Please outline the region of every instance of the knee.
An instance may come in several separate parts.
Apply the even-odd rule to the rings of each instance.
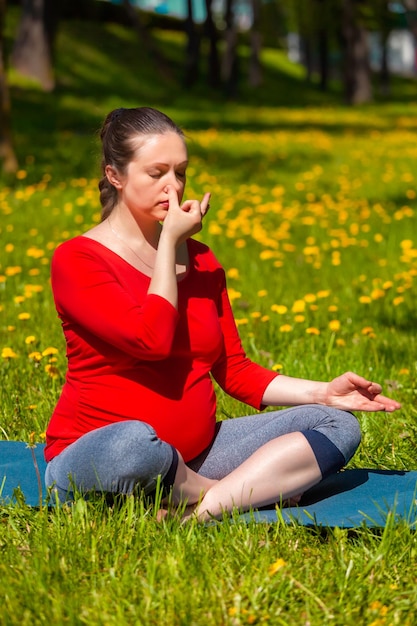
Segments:
[[[344,455],[347,463],[352,458],[360,444],[362,436],[360,424],[356,416],[349,412],[345,411],[339,411],[338,428],[340,434],[338,438],[340,443],[339,447]]]
[[[159,478],[163,480],[172,467],[174,460],[174,451],[171,445],[160,439],[153,428],[144,422],[130,421],[123,423],[124,428],[120,428],[118,440],[114,441],[111,452],[114,461],[118,466],[118,476],[116,489],[125,492],[130,492],[139,485],[147,494],[155,488]]]
[[[117,436],[112,436],[110,449],[113,457],[118,460],[122,460],[127,458],[141,456],[146,449],[160,441],[153,427],[144,422],[134,420],[130,420],[125,422],[119,422],[108,428],[114,427],[114,433]]]

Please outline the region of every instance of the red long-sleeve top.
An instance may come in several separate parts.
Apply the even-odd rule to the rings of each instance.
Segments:
[[[208,247],[192,239],[188,240],[190,266],[187,274],[178,284],[178,310],[162,297],[147,293],[150,279],[102,244],[83,236],[79,236],[60,245],[55,251],[52,262],[52,287],[57,311],[61,320],[67,345],[68,370],[62,392],[47,429],[45,457],[48,462],[67,446],[89,431],[121,420],[134,419],[144,421],[153,426],[159,437],[176,447],[187,461],[195,457],[210,444],[214,435],[216,418],[216,399],[211,375],[228,394],[258,409],[262,408],[262,397],[267,386],[277,374],[253,362],[246,357],[236,327],[227,293],[224,271]]]

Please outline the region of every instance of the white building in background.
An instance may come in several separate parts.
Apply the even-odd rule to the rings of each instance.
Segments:
[[[410,75],[417,75],[417,67],[416,63],[417,51],[415,40],[411,32],[407,30],[392,30],[387,41],[388,59],[388,67],[390,71],[395,74]],[[382,52],[381,39],[379,33],[370,33],[369,37],[371,68],[378,71],[381,67]]]
[[[417,48],[415,40],[411,32],[404,29],[391,31],[387,42],[388,60],[388,67],[390,72],[394,74],[412,76],[417,76]],[[381,69],[382,54],[381,37],[379,33],[372,32],[368,34],[369,39],[370,59],[371,67],[375,72]],[[300,42],[300,36],[296,33],[290,33],[287,37],[287,46],[288,56],[290,60],[296,63],[302,62],[302,58]]]

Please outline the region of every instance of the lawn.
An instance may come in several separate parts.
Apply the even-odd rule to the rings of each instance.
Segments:
[[[178,63],[183,58],[179,33],[156,32],[158,44],[170,61],[173,76],[162,81],[151,62],[134,64],[139,47],[132,32],[111,23],[104,26],[67,22],[62,25],[57,48],[57,90],[49,95],[11,76],[14,134],[20,166],[15,179],[3,177],[0,189],[0,439],[42,442],[48,420],[59,395],[65,373],[65,346],[49,288],[49,263],[55,246],[99,220],[97,130],[107,112],[117,106],[151,105],[161,108],[183,126],[187,134],[191,161],[187,197],[212,192],[212,207],[199,237],[210,245],[226,269],[230,295],[245,348],[252,358],[285,374],[327,381],[348,368],[382,383],[385,391],[404,405],[396,414],[358,414],[364,439],[349,467],[417,469],[416,229],[417,83],[396,81],[391,99],[353,110],[340,105],[337,90],[325,96],[302,82],[302,73],[277,51],[265,50],[265,83],[255,95],[242,85],[242,99],[233,103],[211,93],[202,80],[191,93],[177,86]],[[389,524],[383,532],[369,529],[320,531],[284,524],[242,524],[236,518],[208,526],[158,521],[144,501],[131,499],[109,509],[103,502],[77,501],[74,507],[36,510],[21,504],[0,507],[0,575],[3,599],[0,624],[168,624],[204,626],[255,624],[413,626],[417,610],[416,534],[403,523]],[[218,419],[233,418],[247,409],[218,391]],[[278,86],[284,98],[273,101]]]

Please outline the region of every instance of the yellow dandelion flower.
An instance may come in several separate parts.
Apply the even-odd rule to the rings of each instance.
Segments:
[[[16,327],[12,325],[8,325],[7,327],[7,331],[10,332],[12,332],[16,330]]]
[[[45,367],[45,372],[48,373],[49,376],[53,378],[57,378],[59,376],[59,372],[57,368],[54,365],[48,364]]]
[[[19,304],[23,302],[24,302],[25,298],[24,296],[16,296],[13,298],[14,302],[14,303]]]
[[[248,319],[246,318],[239,318],[235,320],[237,326],[244,325],[248,324]]]
[[[246,247],[246,241],[243,239],[237,239],[235,242],[235,247],[239,249]]]
[[[399,370],[399,374],[402,375],[408,375],[410,374],[410,370],[407,368],[403,368]]]
[[[27,172],[24,170],[21,169],[16,172],[16,177],[18,180],[22,180],[26,178],[27,176]]]
[[[400,304],[404,302],[404,298],[401,296],[399,296],[393,299],[393,304],[394,306],[398,306]]]
[[[317,297],[315,294],[309,293],[304,296],[304,299],[306,303],[312,303],[316,301]]]
[[[372,302],[372,299],[368,296],[362,296],[359,298],[359,302],[362,304],[368,304]]]
[[[368,335],[374,332],[374,331],[373,327],[369,326],[365,326],[361,331],[362,334],[364,335]]]
[[[268,571],[269,575],[273,575],[287,564],[285,560],[281,558],[279,558],[269,567]]]
[[[59,352],[57,348],[53,347],[48,347],[42,351],[42,356],[49,356],[57,354]]]
[[[15,247],[13,244],[9,243],[7,245],[6,243],[5,250],[8,254],[9,253],[13,251]]]
[[[259,319],[261,317],[261,313],[257,311],[255,311],[251,313],[251,317],[255,319]]]
[[[301,313],[305,311],[305,306],[306,304],[304,300],[298,299],[300,300],[297,300],[293,303],[292,310],[293,313]]]
[[[10,267],[6,267],[5,272],[6,276],[12,277],[22,272],[22,268],[19,266],[8,266]]]
[[[271,310],[281,315],[287,313],[288,309],[285,305],[280,305],[274,304],[271,306]]]
[[[371,293],[371,297],[374,301],[375,300],[379,299],[385,296],[385,291],[382,289],[374,289]]]
[[[330,291],[328,290],[320,290],[317,294],[317,298],[323,299],[321,298],[326,298],[330,295]]]
[[[30,319],[30,314],[27,312],[23,312],[18,315],[18,319],[24,321]]]
[[[15,358],[18,356],[17,354],[12,348],[8,347],[4,347],[1,354],[2,358],[7,359]]]
[[[42,285],[32,284],[26,284],[24,290],[25,288],[25,294],[40,293],[44,290],[44,287]]]
[[[344,347],[346,344],[345,340],[341,338],[337,338],[339,339],[336,339],[336,345],[340,347]]]
[[[283,324],[285,325],[280,326],[279,330],[283,333],[290,332],[292,331],[292,326],[288,324]]]
[[[270,316],[268,315],[264,315],[261,317],[261,321],[264,322],[266,322],[270,320]]]
[[[339,320],[334,319],[329,322],[329,329],[334,332],[336,332],[340,330],[341,324]]]
[[[308,334],[315,335],[320,335],[320,330],[318,328],[312,327],[310,327],[306,329],[306,333]]]
[[[241,297],[241,292],[238,291],[232,288],[228,287],[227,292],[228,290],[228,295],[230,300],[232,301],[236,299]]]
[[[281,371],[279,370],[283,369],[283,365],[279,363],[275,364],[274,364],[271,369],[274,371]]]
[[[298,323],[301,323],[305,321],[305,316],[300,314],[294,316],[294,321]]]
[[[38,258],[42,258],[45,254],[44,250],[42,250],[34,246],[31,246],[26,252],[27,256],[37,259]]]
[[[263,289],[257,292],[258,297],[263,297],[267,296],[268,293],[267,290]]]
[[[40,352],[36,351],[32,352],[27,356],[30,358],[30,359],[35,361],[38,362],[42,359],[42,355]]]
[[[239,277],[239,270],[236,268],[230,268],[227,272],[227,277],[233,279],[238,279]]]
[[[34,343],[36,341],[36,337],[32,335],[25,337],[25,343],[29,345],[30,344]]]

